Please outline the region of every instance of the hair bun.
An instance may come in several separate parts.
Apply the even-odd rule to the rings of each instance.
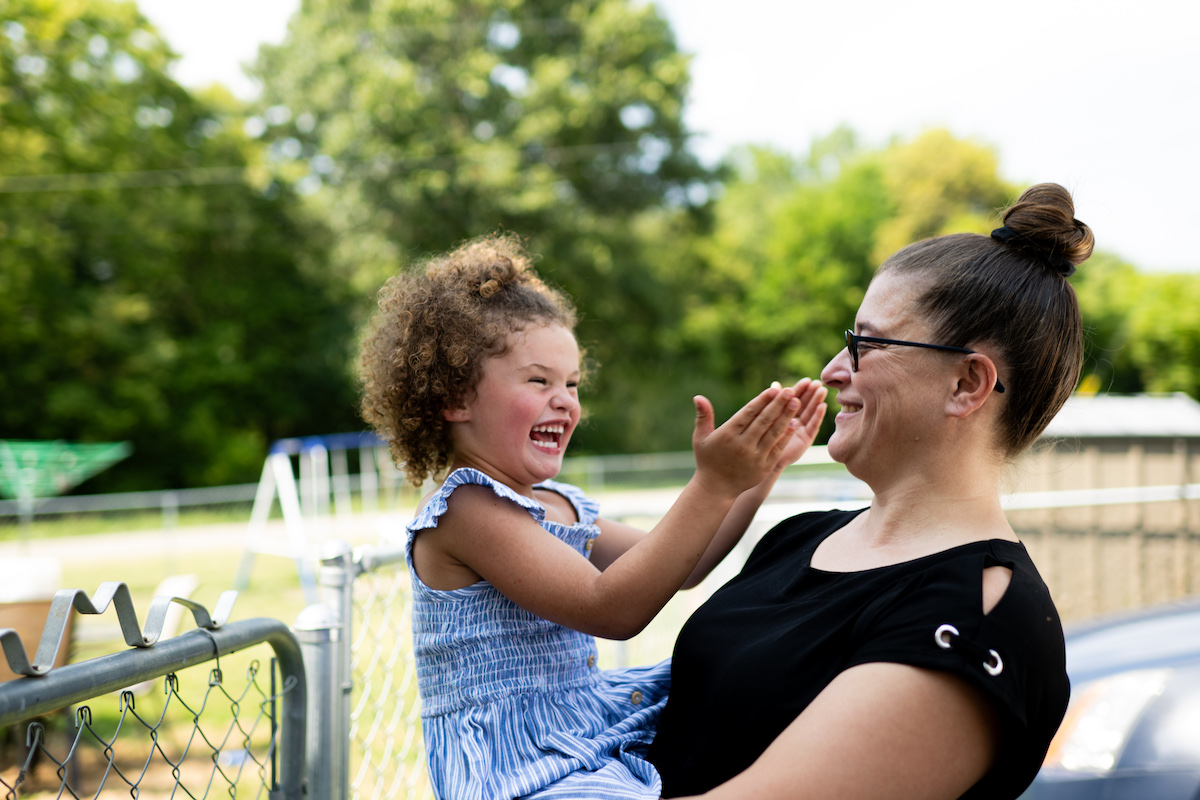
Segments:
[[[514,285],[534,281],[534,276],[528,270],[528,259],[519,253],[520,243],[515,237],[495,235],[471,241],[456,251],[456,263],[451,267],[465,278],[469,293],[486,300]],[[516,259],[507,255],[506,251],[517,253]]]
[[[1070,193],[1059,184],[1046,183],[1036,185],[1026,190],[1004,214],[1004,225],[992,232],[992,238],[1020,250],[1032,259],[1045,264],[1066,278],[1074,274],[1076,266],[1091,256],[1094,246],[1094,237],[1089,227],[1074,217],[1074,205]]]

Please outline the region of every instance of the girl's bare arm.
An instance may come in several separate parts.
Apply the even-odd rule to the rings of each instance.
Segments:
[[[712,407],[702,398],[697,399],[697,427],[694,439],[698,470],[672,507],[653,530],[602,571],[536,524],[527,513],[485,487],[459,486],[448,501],[448,510],[427,543],[439,550],[439,557],[464,565],[528,611],[577,630],[609,638],[628,638],[641,630],[687,579],[741,492],[765,480],[792,442],[799,403],[790,388],[765,390],[718,429],[712,430]]]

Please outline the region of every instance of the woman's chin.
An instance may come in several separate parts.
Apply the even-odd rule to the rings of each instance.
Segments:
[[[836,430],[831,436],[827,443],[827,454],[833,461],[844,464],[849,454],[849,448],[844,436],[843,436]]]

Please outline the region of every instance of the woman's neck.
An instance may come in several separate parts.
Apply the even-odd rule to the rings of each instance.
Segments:
[[[857,571],[911,560],[971,542],[995,539],[1017,540],[1003,511],[999,497],[1000,465],[975,459],[952,464],[919,466],[913,463],[903,474],[884,482],[874,475],[869,482],[875,494],[869,509],[841,531],[823,542],[814,555],[813,566],[834,571]]]

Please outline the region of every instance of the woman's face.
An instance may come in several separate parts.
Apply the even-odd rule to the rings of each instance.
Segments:
[[[872,476],[885,477],[912,455],[912,448],[924,439],[943,415],[938,388],[947,376],[945,354],[925,349],[859,342],[859,371],[853,371],[849,352],[843,348],[821,372],[821,380],[837,393],[836,401],[840,408],[835,418],[836,429],[828,444],[830,456],[846,465],[851,473],[869,483]],[[899,275],[883,271],[871,282],[857,314],[853,330],[857,334],[909,341],[930,342],[930,325],[916,313],[916,302],[926,284],[919,275]]]

